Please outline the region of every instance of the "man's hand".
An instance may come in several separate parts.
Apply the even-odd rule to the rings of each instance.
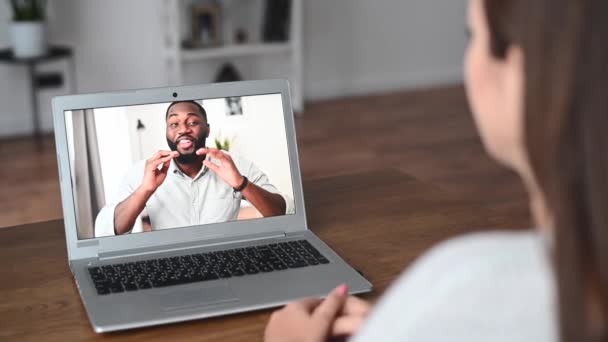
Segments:
[[[239,187],[243,181],[243,177],[235,165],[230,155],[220,150],[212,148],[202,148],[196,151],[196,155],[207,155],[219,161],[219,165],[212,162],[207,159],[203,160],[203,165],[210,169],[229,185],[233,188]]]
[[[116,206],[114,214],[114,228],[116,236],[130,232],[133,227],[138,216],[143,210],[147,201],[166,178],[168,169],[171,160],[179,155],[179,152],[162,151],[158,151],[150,158],[146,160],[142,184],[125,199]]]
[[[163,183],[166,178],[171,159],[180,155],[177,151],[161,151],[156,152],[156,153],[146,161],[144,175],[141,187],[146,191],[152,193]],[[158,168],[162,165],[162,167]]]
[[[276,216],[285,214],[287,204],[281,195],[270,192],[257,185],[252,180],[242,191],[242,196],[248,200],[264,217]],[[211,148],[201,148],[195,152],[198,156],[206,155],[218,161],[219,165],[207,159],[203,160],[203,165],[209,168],[221,178],[226,183],[233,188],[238,188],[243,184],[244,178],[235,165],[230,155],[222,151]]]
[[[274,312],[271,317],[265,331],[265,342],[319,342],[326,341],[331,335],[332,327],[339,313],[344,307],[347,297],[347,289],[346,285],[342,285],[332,291],[325,300],[317,299],[307,299],[292,303],[280,310]]]

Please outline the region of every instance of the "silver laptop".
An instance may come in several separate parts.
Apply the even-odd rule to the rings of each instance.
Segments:
[[[279,306],[299,298],[325,296],[340,283],[347,283],[352,294],[371,291],[372,285],[309,230],[306,218],[289,85],[284,80],[265,80],[56,97],[52,101],[69,265],[94,330],[99,333],[210,317]]]

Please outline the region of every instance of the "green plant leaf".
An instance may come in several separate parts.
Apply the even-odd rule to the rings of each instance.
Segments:
[[[12,11],[13,9],[13,20],[17,22],[22,21],[44,21],[45,17],[46,7],[46,0],[10,0]]]
[[[19,13],[18,12],[17,0],[10,0],[11,7],[13,12],[13,19],[14,21],[18,21],[19,20],[18,17]]]

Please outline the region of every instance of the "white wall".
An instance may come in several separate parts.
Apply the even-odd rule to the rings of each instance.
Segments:
[[[126,108],[129,124],[129,133],[131,136],[131,142],[133,146],[133,161],[138,160],[147,159],[159,150],[168,150],[168,146],[165,139],[166,133],[166,125],[165,114],[170,103],[160,103],[151,105],[131,106]],[[144,130],[134,130],[138,125],[139,120],[144,126]]]
[[[429,86],[462,81],[462,58],[466,41],[465,24],[467,0],[306,0],[304,4],[304,81],[305,95],[308,99],[372,93],[403,88]]]
[[[304,87],[306,98],[311,99],[370,93],[413,87],[422,87],[462,81],[461,63],[465,42],[465,26],[466,0],[305,0],[304,5]],[[51,41],[75,45],[78,91],[90,92],[162,86],[167,83],[166,66],[160,51],[163,44],[162,0],[63,0],[49,2],[51,9],[49,16]],[[21,134],[31,129],[27,81],[24,70],[0,65],[0,136]],[[51,128],[50,97],[67,91],[67,88],[43,92],[41,99],[44,127]],[[8,46],[8,1],[0,1],[0,46]],[[66,67],[61,62],[44,68],[61,70]]]
[[[163,35],[162,15],[159,11],[161,0],[131,0],[127,1],[115,0],[62,0],[62,10],[61,19],[70,24],[70,40],[77,48],[77,71],[78,87],[80,92],[91,92],[161,86],[166,83],[165,65],[161,51]]]

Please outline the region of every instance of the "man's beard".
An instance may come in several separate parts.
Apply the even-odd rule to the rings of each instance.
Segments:
[[[194,143],[194,153],[184,154],[179,153],[179,156],[174,159],[181,164],[191,164],[196,162],[199,156],[195,152],[200,149],[205,147],[206,138],[202,138],[200,139],[196,139]],[[167,138],[167,143],[169,147],[172,151],[178,151],[177,144]]]

